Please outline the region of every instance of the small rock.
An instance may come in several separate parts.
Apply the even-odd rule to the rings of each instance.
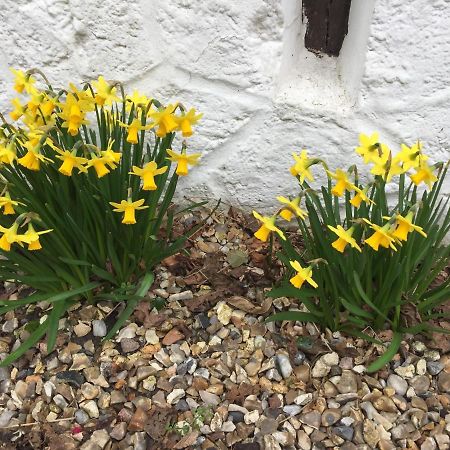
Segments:
[[[80,371],[93,365],[91,360],[86,354],[82,353],[78,353],[73,355],[72,356],[72,366],[70,367],[70,371]]]
[[[126,398],[122,392],[123,391],[113,390],[110,395],[110,404],[112,405],[117,404],[124,403],[126,402]]]
[[[283,407],[283,412],[290,416],[295,416],[299,414],[301,412],[302,408],[301,406],[297,405],[293,404],[295,405],[287,405]]]
[[[209,426],[212,432],[216,432],[220,431],[223,424],[223,420],[221,414],[218,412],[216,412],[212,418]]]
[[[105,322],[102,320],[93,320],[92,325],[93,332],[93,336],[98,337],[102,337],[106,336],[107,332],[107,328]]]
[[[430,379],[425,375],[418,375],[416,376],[410,380],[410,385],[413,387],[416,394],[419,395],[426,393],[429,390],[430,386]]]
[[[110,440],[110,437],[108,433],[105,429],[100,429],[102,430],[95,430],[92,434],[90,440],[94,441],[97,445],[99,445],[101,449],[104,449],[107,444]]]
[[[247,425],[256,423],[258,420],[260,416],[259,412],[256,410],[248,412],[244,416],[244,421]]]
[[[228,417],[231,419],[234,424],[243,422],[244,420],[244,413],[240,411],[229,411],[228,413]]]
[[[438,383],[438,388],[441,392],[448,393],[450,392],[450,373],[442,372],[439,375],[437,385]]]
[[[264,418],[259,425],[260,431],[262,435],[273,434],[278,428],[278,421],[272,418]]]
[[[387,412],[391,412],[395,413],[398,412],[397,408],[395,404],[392,399],[384,395],[379,397],[373,401],[373,406],[380,411]]]
[[[429,374],[433,376],[437,375],[443,370],[444,366],[440,361],[428,361],[427,364],[427,369]]]
[[[131,338],[122,338],[120,341],[121,348],[123,353],[129,353],[134,352],[138,350],[140,346],[139,342]]]
[[[87,335],[91,330],[91,327],[88,325],[82,322],[79,322],[78,324],[74,326],[73,330],[75,333],[77,337],[83,337]]]
[[[157,334],[156,333],[155,329],[150,329],[146,331],[145,335],[145,339],[148,344],[155,345],[159,343],[159,338]]]
[[[171,302],[177,302],[181,301],[192,300],[193,299],[193,295],[192,291],[189,290],[178,293],[172,294],[168,297],[168,301]]]
[[[294,399],[294,403],[297,405],[303,406],[311,402],[313,398],[313,397],[312,393],[308,393],[306,394],[302,394],[298,396]]]
[[[394,370],[396,374],[403,378],[412,378],[415,374],[415,369],[414,365],[410,364],[405,366],[400,366],[398,367]]]
[[[422,444],[420,448],[422,450],[434,450],[437,448],[436,441],[431,437],[427,437]]]
[[[225,302],[221,302],[218,307],[217,310],[217,316],[219,321],[224,325],[228,325],[230,322],[233,311]]]
[[[136,325],[133,326],[131,325],[128,326],[120,330],[118,334],[115,338],[116,342],[121,342],[121,340],[125,338],[130,339],[132,339],[136,337]]]
[[[420,359],[416,364],[416,373],[419,375],[423,375],[426,373],[427,369],[426,362],[424,359]]]
[[[91,400],[95,398],[99,395],[100,391],[98,387],[93,385],[89,383],[84,383],[81,387],[81,392],[85,399],[87,400]]]
[[[334,353],[329,353],[322,356],[317,360],[311,372],[311,376],[314,378],[320,378],[324,377],[330,373],[331,367],[337,365],[339,362],[339,357],[337,353],[333,352]]]
[[[137,408],[128,425],[128,431],[134,432],[137,431],[143,431],[148,419],[147,413],[141,408]]]
[[[86,411],[79,409],[81,410],[77,410],[74,415],[75,417],[76,422],[81,425],[82,425],[86,424],[89,420],[89,416]]]
[[[121,422],[116,425],[115,425],[110,434],[110,437],[115,440],[120,441],[124,438],[127,432],[127,423],[125,422]]]
[[[6,320],[2,326],[2,331],[5,333],[11,333],[16,329],[18,328],[18,319],[16,318],[12,318],[14,319]]]
[[[220,399],[218,395],[209,392],[204,390],[199,390],[199,394],[203,402],[204,402],[208,405],[211,405],[215,406],[219,405],[220,401]]]
[[[183,389],[175,389],[167,395],[167,403],[170,404],[174,404],[178,402],[179,400],[185,396],[185,390]]]
[[[340,394],[348,393],[357,392],[358,388],[358,381],[355,373],[350,370],[344,370],[336,386]]]
[[[236,430],[236,426],[235,426],[233,421],[227,421],[223,423],[221,429],[222,432],[228,433],[232,432]]]
[[[6,427],[9,423],[12,418],[16,413],[13,411],[8,410],[4,410],[0,415],[0,427]]]
[[[68,383],[68,384],[74,386],[72,387],[80,388],[85,379],[83,375],[74,370],[70,370],[66,371],[60,372],[56,374],[56,379],[62,382]]]
[[[408,388],[408,384],[403,378],[398,375],[394,374],[390,374],[387,380],[387,386],[392,388],[394,389],[396,394],[403,396],[406,394]]]
[[[284,354],[277,354],[275,360],[279,372],[282,376],[285,379],[290,377],[293,371],[293,369],[288,356]]]
[[[338,426],[333,428],[333,433],[342,438],[348,441],[352,441],[354,434],[354,430],[352,427],[348,426]]]
[[[336,423],[341,417],[341,412],[339,409],[331,408],[323,411],[321,421],[322,419],[322,425],[326,427],[330,426]]]
[[[91,400],[81,404],[80,407],[88,414],[90,418],[98,418],[99,416],[99,410],[97,405],[95,401]]]
[[[245,367],[245,371],[247,372],[247,375],[251,377],[256,376],[261,367],[261,362],[254,358],[250,358],[249,362],[247,363]]]
[[[185,337],[183,333],[181,332],[176,328],[172,328],[164,337],[162,341],[162,344],[167,346],[175,343],[181,340]]]
[[[66,400],[61,394],[58,394],[53,397],[53,401],[57,406],[63,410],[68,407],[68,403]]]
[[[309,412],[301,415],[300,420],[307,425],[308,425],[318,430],[321,424],[321,414],[317,411],[311,411]]]
[[[450,436],[447,434],[435,434],[434,437],[438,445],[439,450],[449,450],[450,446]]]

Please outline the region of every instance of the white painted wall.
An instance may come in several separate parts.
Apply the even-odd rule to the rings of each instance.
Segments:
[[[0,108],[6,110],[11,96],[9,66],[24,68],[41,67],[53,82],[87,79],[102,74],[108,79],[120,80],[166,102],[179,100],[206,113],[190,146],[192,150],[204,152],[203,162],[186,181],[183,194],[210,194],[226,201],[260,209],[275,203],[275,194],[294,192],[296,182],[287,174],[292,152],[305,147],[317,156],[327,158],[334,167],[355,162],[354,150],[358,133],[378,130],[385,141],[394,148],[404,141],[410,143],[420,138],[434,161],[449,159],[450,53],[450,0],[353,0],[349,32],[339,58],[319,58],[303,49],[303,27],[299,0],[52,0],[1,0],[0,18]]]

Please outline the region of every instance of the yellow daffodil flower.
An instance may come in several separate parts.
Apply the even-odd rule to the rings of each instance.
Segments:
[[[126,137],[127,142],[134,144],[138,144],[138,132],[142,130],[147,130],[153,126],[151,125],[143,125],[141,124],[141,120],[137,118],[135,118],[130,124],[126,124],[122,122],[118,121],[120,125],[128,130],[127,139]]]
[[[169,166],[164,166],[158,169],[156,162],[152,161],[144,165],[143,169],[133,165],[133,171],[129,174],[139,176],[143,181],[143,190],[156,190],[157,186],[154,179],[155,176],[162,174],[166,172]]]
[[[399,162],[402,166],[405,172],[413,168],[419,167],[421,158],[423,161],[429,158],[421,153],[422,145],[419,141],[411,147],[406,146],[405,144],[401,144],[401,150],[394,158],[394,160]]]
[[[295,161],[294,165],[290,167],[290,173],[296,177],[300,177],[300,183],[302,184],[305,180],[306,177],[309,181],[313,181],[313,177],[311,172],[309,168],[312,164],[313,160],[307,157],[307,150],[302,150],[300,154],[298,155],[294,153],[292,155]]]
[[[64,121],[62,124],[63,127],[67,128],[70,135],[74,136],[78,134],[78,131],[82,124],[87,124],[88,122],[85,118],[85,111],[82,110],[82,105],[77,99],[73,93],[67,94],[65,103],[61,104],[62,111],[58,114]]]
[[[328,224],[328,228],[335,233],[339,238],[333,242],[332,245],[333,248],[342,253],[344,252],[346,246],[349,244],[354,248],[361,252],[361,249],[354,238],[352,236],[355,228],[353,226],[346,231],[340,224],[335,228]]]
[[[122,222],[124,224],[135,224],[136,222],[135,215],[135,211],[145,209],[149,206],[142,206],[145,200],[141,199],[134,202],[130,200],[122,200],[121,203],[109,202],[115,209],[112,211],[124,213],[124,216]]]
[[[95,96],[95,100],[98,105],[102,106],[106,105],[110,105],[114,101],[120,101],[119,97],[116,94],[116,88],[111,86],[104,78],[103,76],[99,76],[97,80],[91,83],[93,87],[94,87],[96,91]]]
[[[385,144],[379,143],[379,136],[377,132],[375,132],[369,136],[362,133],[359,136],[359,141],[360,145],[356,148],[356,152],[364,158],[364,163],[367,164],[371,162],[376,163],[383,153],[385,153],[390,150]]]
[[[175,117],[173,113],[176,107],[176,105],[169,104],[166,108],[162,108],[159,110],[149,110],[148,116],[153,120],[152,127],[158,126],[158,129],[156,131],[156,135],[159,137],[164,137],[168,133],[172,132],[178,128],[178,124]]]
[[[294,200],[290,200],[287,198],[282,196],[278,196],[277,199],[280,203],[284,204],[288,207],[281,209],[280,216],[287,221],[291,221],[294,214],[301,219],[305,219],[307,215],[306,211],[302,210],[299,206],[301,200],[300,197],[296,197]]]
[[[367,204],[371,203],[374,204],[372,200],[371,201],[367,195],[367,194],[369,187],[367,187],[361,190],[355,186],[355,195],[350,201],[350,202],[355,208],[359,208],[361,204],[363,201]]]
[[[194,125],[202,118],[203,114],[196,114],[194,107],[186,113],[180,116],[176,116],[175,119],[178,125],[178,127],[181,131],[183,137],[190,137],[193,133],[192,129],[192,125]]]
[[[126,111],[130,111],[134,104],[135,109],[138,106],[147,106],[150,101],[150,99],[145,96],[135,89],[131,95],[127,95],[126,98]]]
[[[167,149],[167,153],[169,154],[168,160],[172,161],[177,163],[176,174],[180,176],[184,176],[188,175],[188,166],[194,166],[198,164],[198,160],[202,154],[199,153],[188,155],[184,152],[180,154],[176,153],[170,149]]]
[[[424,237],[427,237],[427,234],[424,232],[422,227],[413,224],[412,221],[414,217],[414,211],[409,211],[407,215],[404,217],[400,215],[396,215],[396,222],[397,226],[393,232],[392,231],[392,236],[401,241],[406,241],[409,233],[413,231],[416,231]]]
[[[17,243],[22,246],[24,242],[25,243],[29,243],[30,240],[29,237],[17,233],[19,225],[17,222],[14,222],[11,227],[7,228],[0,226],[0,230],[3,234],[0,240],[0,249],[6,251],[10,251],[12,243]]]
[[[41,162],[53,162],[50,158],[45,157],[41,152],[40,154],[40,148],[39,144],[35,146],[33,141],[27,141],[24,145],[28,152],[22,157],[17,160],[19,164],[25,167],[30,170],[35,171],[39,171]]]
[[[14,80],[15,84],[14,85],[14,89],[19,93],[23,93],[24,89],[28,93],[32,91],[35,80],[29,73],[25,73],[21,70],[17,70],[10,67],[10,71],[14,74],[15,78]]]
[[[28,228],[24,235],[27,239],[28,246],[28,250],[33,251],[42,249],[42,247],[39,239],[40,235],[48,233],[53,231],[53,229],[50,229],[42,231],[36,232],[31,223],[28,223]]]
[[[336,169],[335,174],[327,170],[326,171],[329,176],[337,181],[336,185],[332,189],[331,193],[336,196],[340,197],[344,194],[345,190],[352,191],[356,189],[355,185],[351,183],[348,177],[349,174],[340,169]]]
[[[390,221],[382,227],[372,223],[364,218],[363,220],[370,225],[370,227],[376,232],[372,236],[367,239],[365,239],[365,243],[372,247],[376,251],[378,251],[380,245],[385,248],[390,248],[396,251],[396,248],[393,243],[396,239],[390,234],[391,225]]]
[[[298,261],[290,261],[291,267],[297,272],[295,276],[290,279],[290,283],[297,288],[301,288],[304,282],[308,282],[313,288],[317,288],[318,284],[312,279],[312,266],[309,266],[303,269]]]
[[[388,182],[390,182],[393,176],[401,174],[405,172],[401,164],[400,160],[393,158],[390,150],[383,153],[381,157],[376,160],[374,165],[371,170],[371,173],[376,176],[380,176],[384,178]]]
[[[19,120],[27,110],[27,105],[21,104],[19,98],[15,98],[11,100],[11,102],[14,108],[9,114],[12,120],[15,121]]]
[[[275,224],[276,216],[269,217],[263,216],[253,210],[253,216],[263,224],[260,227],[254,234],[256,238],[264,242],[266,242],[271,232],[275,232],[284,240],[286,240],[284,234]]]
[[[16,147],[14,141],[9,142],[6,146],[1,144],[0,145],[0,163],[12,165],[14,162],[17,156],[16,151]]]
[[[427,162],[420,156],[420,161],[419,166],[415,169],[417,173],[410,175],[410,177],[413,183],[418,186],[423,182],[431,189],[433,184],[438,178],[433,172],[434,168],[433,166],[429,166]]]
[[[15,214],[14,206],[23,205],[25,205],[22,203],[11,199],[10,194],[6,191],[5,195],[0,197],[0,208],[3,207],[3,213],[4,215],[8,215]]]
[[[111,149],[114,143],[114,140],[110,140],[108,143],[108,147],[105,151],[101,151],[97,150],[100,154],[100,155],[92,153],[90,160],[88,160],[86,168],[95,167],[94,168],[99,179],[111,172],[110,171],[107,166],[112,169],[116,169],[119,163],[122,156],[120,152],[115,152]]]
[[[74,168],[76,168],[81,172],[86,172],[87,168],[83,165],[88,163],[88,159],[83,157],[78,157],[76,154],[76,149],[71,151],[58,149],[57,147],[53,147],[56,152],[59,153],[55,157],[63,162],[61,166],[58,169],[59,172],[66,176],[71,176]]]

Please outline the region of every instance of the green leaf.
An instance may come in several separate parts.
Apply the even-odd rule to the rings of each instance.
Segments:
[[[402,338],[402,333],[394,333],[391,343],[387,349],[380,357],[367,367],[367,373],[371,373],[375,372],[379,370],[390,361],[391,361],[397,352],[400,346]]]

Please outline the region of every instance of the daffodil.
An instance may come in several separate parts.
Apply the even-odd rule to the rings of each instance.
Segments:
[[[156,162],[152,161],[144,165],[143,169],[134,165],[131,173],[130,174],[138,176],[143,180],[143,190],[156,190],[157,188],[154,177],[161,174],[165,173],[169,167],[165,166],[158,169]]]
[[[421,157],[420,160],[419,166],[415,169],[417,173],[410,175],[410,177],[414,184],[418,186],[423,182],[431,189],[433,184],[438,178],[433,172],[435,166],[429,166],[427,162]]]
[[[402,166],[405,172],[413,168],[419,167],[421,158],[423,161],[429,158],[421,153],[422,145],[419,141],[417,143],[410,147],[404,144],[401,144],[401,150],[394,158],[395,162],[399,162]]]
[[[110,139],[108,143],[107,148],[106,150],[100,152],[102,156],[102,157],[106,158],[107,162],[108,165],[113,169],[115,169],[119,163],[122,156],[121,152],[117,152],[113,151],[112,147],[115,141],[111,139]]]
[[[14,108],[9,114],[12,120],[16,121],[20,119],[26,111],[27,109],[27,105],[25,104],[21,104],[20,100],[19,98],[15,98],[11,100],[11,102]]]
[[[33,251],[42,249],[42,247],[40,241],[40,235],[45,234],[53,231],[53,229],[44,230],[42,231],[36,232],[32,224],[28,223],[28,228],[24,235],[27,240],[26,243],[28,243],[28,250]]]
[[[302,150],[300,154],[298,155],[294,153],[292,155],[295,161],[294,165],[290,167],[290,173],[296,177],[300,177],[300,183],[302,184],[305,180],[306,177],[309,181],[313,181],[313,177],[311,172],[309,168],[313,163],[312,159],[308,158],[306,150]]]
[[[130,111],[133,106],[136,108],[138,106],[145,106],[149,104],[150,99],[145,96],[135,89],[131,95],[127,95],[126,98],[126,111]]]
[[[108,168],[115,169],[119,163],[122,156],[120,152],[115,152],[111,149],[114,143],[114,140],[110,140],[108,143],[108,147],[105,151],[101,151],[97,150],[100,154],[100,155],[92,153],[90,158],[87,163],[87,168],[94,167],[94,168],[99,179],[111,172]]]
[[[82,110],[82,105],[79,101],[74,94],[70,93],[66,95],[66,101],[61,105],[62,111],[58,114],[64,121],[62,124],[63,127],[67,128],[70,135],[74,136],[78,134],[78,131],[82,124],[87,124],[88,122],[85,118],[85,111]]]
[[[122,200],[121,203],[109,202],[115,209],[112,211],[124,213],[124,216],[122,222],[124,224],[135,224],[136,222],[135,215],[135,211],[145,209],[149,206],[142,206],[145,200],[141,199],[133,202],[130,199],[126,200]]]
[[[183,151],[180,155],[169,149],[166,150],[169,155],[168,159],[173,162],[177,162],[176,174],[180,176],[184,176],[188,175],[188,166],[194,166],[198,164],[198,160],[202,154],[199,153],[188,155]]]
[[[356,228],[352,227],[346,230],[340,225],[335,228],[328,224],[328,228],[335,233],[339,238],[333,242],[332,245],[333,248],[342,253],[344,252],[345,248],[349,243],[351,247],[356,249],[361,252],[361,249],[352,235],[355,229]]]
[[[388,182],[390,182],[393,176],[402,174],[406,171],[401,164],[401,161],[397,159],[393,159],[390,150],[388,151],[383,151],[382,156],[374,162],[374,166],[372,167],[371,172],[374,175],[383,177]]]
[[[359,136],[359,145],[356,149],[356,151],[359,155],[363,156],[365,165],[373,161],[375,164],[380,157],[382,153],[388,151],[387,145],[379,143],[379,136],[377,132],[375,132],[369,136],[362,133]]]
[[[196,124],[202,117],[203,113],[197,114],[194,108],[192,108],[186,113],[180,116],[176,116],[175,119],[178,125],[178,127],[181,131],[183,137],[190,137],[193,133],[192,129],[192,125]]]
[[[396,215],[396,223],[397,227],[395,229],[392,233],[392,236],[401,241],[406,241],[409,233],[413,231],[416,231],[424,237],[427,237],[427,234],[424,232],[422,227],[413,224],[412,221],[414,217],[414,211],[409,211],[407,215],[404,217],[400,215]]]
[[[376,251],[378,251],[380,245],[385,248],[390,248],[396,251],[396,248],[393,243],[396,239],[390,234],[391,224],[392,223],[388,222],[382,227],[372,223],[368,220],[364,218],[363,220],[370,225],[370,227],[375,231],[370,238],[365,239],[365,243],[372,247]]]
[[[287,221],[291,221],[292,217],[294,215],[304,220],[307,215],[306,211],[302,210],[299,206],[301,200],[300,197],[296,197],[294,200],[290,200],[287,198],[282,196],[278,196],[277,199],[279,202],[287,206],[280,211],[280,216]]]
[[[58,169],[59,172],[66,176],[71,176],[74,168],[76,168],[81,172],[86,172],[87,168],[83,165],[88,163],[88,159],[83,157],[78,157],[76,154],[76,148],[71,151],[58,149],[57,147],[53,147],[56,152],[59,154],[54,157],[62,161],[62,165]]]
[[[134,144],[138,144],[138,132],[142,130],[146,130],[152,127],[152,125],[142,125],[141,120],[137,118],[134,118],[130,124],[126,124],[122,122],[118,121],[120,125],[128,130],[127,139],[126,137],[127,142]]]
[[[5,195],[0,197],[0,208],[4,207],[3,208],[3,213],[4,215],[8,215],[15,214],[14,206],[23,205],[25,205],[22,203],[11,199],[10,194],[6,191]]]
[[[290,279],[290,283],[297,288],[301,288],[305,281],[310,284],[313,288],[317,288],[318,284],[312,279],[312,266],[309,266],[303,269],[298,261],[290,261],[291,267],[297,272],[295,276]]]
[[[355,185],[355,195],[350,201],[350,202],[355,208],[359,208],[362,202],[364,202],[367,204],[371,203],[374,204],[374,203],[367,195],[367,194],[369,187],[367,187],[363,189],[357,188]]]
[[[53,162],[50,158],[45,157],[40,151],[40,145],[34,145],[34,141],[27,141],[24,145],[28,152],[22,157],[17,160],[19,164],[25,167],[30,170],[35,171],[40,171],[40,164],[44,162]]]
[[[352,191],[356,189],[356,186],[352,183],[350,181],[348,177],[349,174],[338,168],[335,173],[329,172],[331,171],[326,171],[329,176],[337,181],[336,185],[332,189],[331,193],[338,197],[342,196],[344,194],[345,190]]]
[[[149,110],[148,115],[152,120],[152,127],[158,127],[155,134],[159,137],[164,137],[168,133],[172,132],[178,128],[178,124],[175,117],[173,113],[176,107],[176,105],[169,104],[168,106],[159,110]]]
[[[95,96],[95,100],[98,105],[102,106],[106,105],[110,105],[114,101],[120,101],[119,97],[117,97],[116,92],[116,88],[111,85],[105,80],[103,76],[99,76],[97,80],[92,82],[92,86],[96,89]]]
[[[35,84],[35,79],[28,73],[21,71],[23,70],[17,70],[10,67],[11,72],[15,75],[14,83],[15,81],[14,88],[18,93],[23,93],[23,91],[30,92],[33,88],[34,82]]]
[[[256,238],[264,242],[266,242],[271,232],[275,232],[284,240],[286,240],[284,234],[275,224],[276,220],[276,216],[269,217],[263,216],[253,210],[253,214],[256,219],[262,223],[261,227],[253,234]]]
[[[6,145],[0,144],[0,163],[4,164],[8,164],[12,165],[17,157],[15,141],[11,141]]]
[[[0,240],[0,249],[6,251],[10,251],[12,243],[17,243],[22,246],[23,243],[27,243],[30,241],[29,237],[17,233],[19,225],[16,221],[10,226],[12,227],[7,228],[0,226],[0,230],[3,234]]]

